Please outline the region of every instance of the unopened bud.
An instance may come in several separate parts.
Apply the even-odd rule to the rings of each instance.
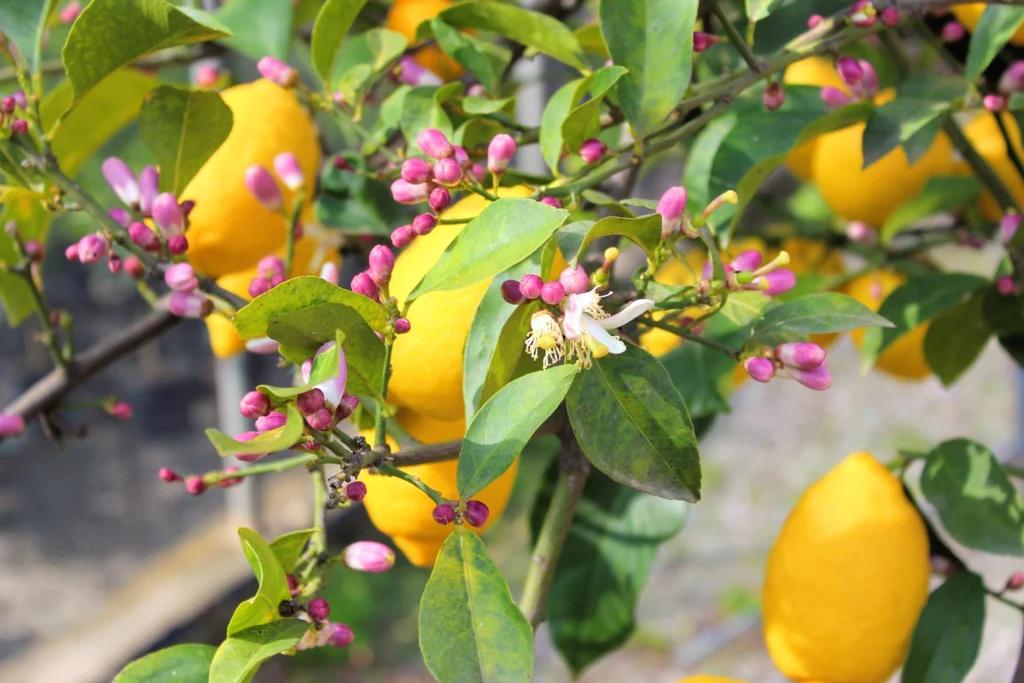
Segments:
[[[159,251],[161,245],[159,237],[153,230],[143,223],[139,222],[134,222],[129,225],[127,230],[130,238],[135,244],[146,251],[153,252]]]
[[[417,137],[417,142],[421,150],[427,155],[436,159],[451,157],[454,151],[451,144],[443,132],[435,128],[426,128],[419,133]]]
[[[102,163],[101,170],[103,175],[108,184],[122,202],[129,207],[138,207],[140,202],[140,189],[137,179],[126,163],[118,157],[109,157]]]
[[[395,256],[391,249],[385,245],[376,245],[371,250],[369,254],[368,261],[369,266],[368,273],[375,283],[382,286],[388,282],[395,264]]]
[[[411,322],[406,318],[397,318],[394,322],[394,330],[396,334],[405,334],[411,331]]]
[[[307,606],[307,612],[312,619],[316,621],[325,621],[328,617],[330,613],[330,605],[323,597],[318,597],[311,600]]]
[[[212,312],[213,306],[212,302],[204,295],[193,292],[181,292],[175,291],[170,294],[168,301],[168,307],[171,313],[179,317],[190,318],[204,318]]]
[[[298,72],[293,68],[287,64],[271,56],[266,56],[257,61],[257,68],[260,74],[265,78],[284,88],[292,88],[298,84],[299,76]]]
[[[580,155],[585,163],[590,164],[596,163],[604,157],[607,150],[605,143],[595,138],[591,138],[582,143],[580,150]]]
[[[246,393],[242,398],[239,405],[240,414],[244,417],[249,419],[253,419],[267,415],[271,408],[269,397],[264,393],[254,390]]]
[[[434,212],[440,212],[447,208],[451,202],[451,194],[446,188],[435,188],[429,192],[429,205]]]
[[[826,359],[826,350],[819,345],[811,342],[791,342],[779,345],[775,349],[775,356],[783,365],[804,370],[812,370],[822,365]]]
[[[443,158],[436,161],[432,169],[433,173],[434,181],[439,184],[451,187],[459,184],[463,177],[463,170],[455,160],[451,158]]]
[[[540,295],[541,299],[546,303],[553,306],[559,304],[566,297],[566,291],[562,284],[558,281],[545,283],[542,287]]]
[[[414,204],[419,203],[427,199],[430,193],[431,187],[429,183],[424,183],[416,184],[410,183],[400,177],[392,183],[391,188],[392,197],[398,204]]]
[[[566,294],[579,294],[590,289],[590,280],[588,274],[582,266],[569,267],[564,268],[559,277],[559,280]]]
[[[837,88],[831,86],[827,86],[820,89],[820,99],[830,108],[839,108],[848,105],[854,101],[848,94]]]
[[[527,274],[520,280],[520,291],[523,297],[528,300],[533,300],[540,297],[544,285],[543,281],[538,275],[532,274]]]
[[[144,267],[140,260],[134,256],[128,256],[123,263],[123,270],[131,277],[135,279],[140,279],[144,274]]]
[[[432,167],[430,163],[423,159],[419,158],[409,158],[404,161],[401,168],[401,177],[407,182],[413,184],[419,184],[424,183],[430,180],[432,175]]]
[[[517,145],[514,139],[510,136],[506,134],[497,134],[490,142],[488,148],[487,167],[490,172],[495,175],[502,175],[515,155],[517,150]]]
[[[1011,93],[1024,91],[1024,60],[1016,60],[1002,74],[999,81],[999,90],[1005,93]]]
[[[262,166],[256,164],[248,167],[244,177],[245,186],[254,197],[269,210],[276,211],[281,208],[283,201],[279,187],[268,170]]]
[[[77,257],[80,262],[87,264],[97,262],[106,256],[109,245],[108,240],[102,235],[97,233],[84,236],[79,241],[77,245]]]
[[[290,152],[284,152],[275,156],[273,163],[276,173],[288,189],[295,191],[304,186],[304,175],[300,164],[295,155]]]
[[[964,39],[967,33],[965,27],[959,22],[954,20],[950,20],[943,25],[940,31],[940,38],[943,42],[950,43],[954,43]]]
[[[446,525],[454,522],[456,515],[454,507],[451,504],[445,503],[436,506],[432,512],[433,519],[439,524]]]
[[[415,217],[411,225],[413,232],[418,236],[422,236],[430,233],[437,224],[437,219],[434,215],[427,213],[421,213]]]
[[[1019,570],[1014,572],[1008,579],[1006,585],[1006,590],[1013,591],[1019,590],[1024,587],[1024,571]]]
[[[185,229],[185,215],[175,195],[170,193],[162,193],[153,200],[152,211],[153,219],[166,236],[180,235]]]
[[[510,279],[503,282],[500,287],[501,294],[503,298],[507,303],[515,305],[521,303],[524,298],[522,294],[519,281]]]
[[[785,93],[782,84],[778,82],[774,82],[767,85],[764,90],[762,96],[762,100],[766,110],[771,111],[779,110],[785,101]]]
[[[489,516],[489,509],[487,505],[481,501],[477,500],[468,500],[465,506],[464,518],[466,522],[475,527],[480,527],[485,524]]]
[[[360,294],[369,298],[376,300],[378,293],[377,286],[370,274],[364,271],[354,276],[350,284],[351,291],[355,293]]]
[[[661,217],[662,224],[661,235],[664,240],[679,231],[687,203],[687,193],[684,186],[673,186],[666,190],[661,196],[657,204],[656,211]]]
[[[558,198],[550,196],[546,196],[539,199],[540,203],[544,204],[553,208],[562,208],[562,202]]]
[[[285,425],[287,421],[287,415],[283,412],[275,410],[256,419],[254,424],[257,432],[261,433],[273,430],[281,427]]]
[[[169,483],[180,481],[181,477],[172,469],[165,467],[160,467],[158,474],[159,478],[163,481]]]
[[[179,255],[183,254],[188,250],[189,244],[187,238],[182,234],[170,236],[167,241],[168,251],[173,255]]]
[[[743,363],[744,369],[750,377],[756,381],[763,383],[769,382],[775,376],[775,367],[771,360],[763,357],[755,356],[746,359]]]
[[[174,291],[179,292],[194,292],[198,287],[198,281],[193,268],[189,263],[176,263],[168,267],[165,272],[164,279],[168,287]]]
[[[697,53],[705,51],[719,42],[719,38],[712,34],[701,31],[695,31],[693,35],[693,51]]]
[[[983,96],[983,105],[986,110],[990,112],[997,113],[1006,110],[1008,103],[1008,98],[1004,95],[991,93]]]
[[[343,561],[349,568],[359,571],[370,573],[384,573],[394,566],[396,558],[394,551],[385,544],[372,541],[360,541],[351,544],[345,548],[342,554]]]
[[[11,413],[0,413],[0,437],[9,437],[21,434],[25,428],[25,423],[22,415]]]
[[[197,496],[203,493],[206,489],[206,485],[201,477],[196,475],[191,475],[185,478],[185,489],[190,495]]]

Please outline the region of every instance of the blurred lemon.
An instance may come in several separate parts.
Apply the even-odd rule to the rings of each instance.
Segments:
[[[453,524],[441,525],[434,521],[432,514],[435,505],[429,497],[406,482],[394,477],[363,472],[359,477],[367,484],[367,495],[363,503],[371,520],[377,529],[389,536],[413,565],[426,568],[432,565],[443,542],[454,528]],[[395,417],[399,425],[420,442],[426,444],[439,443],[462,438],[465,433],[465,420],[442,421],[403,411]],[[456,482],[457,472],[457,459],[442,462],[407,466],[403,470],[417,477],[449,499],[459,499]],[[509,469],[474,497],[488,505],[490,515],[482,528],[466,527],[480,532],[491,526],[504,512],[515,482],[518,465],[517,459]],[[388,442],[393,451],[398,451],[398,444],[389,437]],[[371,438],[371,434],[364,432],[364,436]]]
[[[993,113],[984,112],[972,119],[964,128],[964,132],[977,151],[981,155],[1010,191],[1018,204],[1024,204],[1024,181],[1010,157],[1006,143]],[[986,190],[979,199],[979,206],[984,217],[991,221],[997,221],[1002,217],[1003,211],[993,195]],[[1021,140],[1021,132],[1013,116],[1004,112],[1001,116],[1019,158],[1024,158],[1024,147]],[[961,167],[965,173],[973,173],[966,162],[962,162]]]
[[[786,69],[784,75],[784,83],[788,85],[800,85],[824,87],[831,86],[848,93],[848,89],[836,70],[832,60],[824,57],[812,56],[789,65]],[[786,163],[789,169],[799,178],[803,180],[810,180],[812,173],[812,167],[815,145],[815,140],[812,139],[794,148],[786,158]]]
[[[451,0],[396,0],[388,12],[385,27],[404,35],[411,44],[415,42],[416,30],[421,23],[432,19],[452,5]],[[420,65],[429,70],[445,81],[455,80],[464,73],[460,64],[445,53],[437,45],[431,45],[416,51],[415,59]]]
[[[876,362],[875,367],[895,377],[910,380],[918,380],[927,377],[931,371],[924,357],[923,342],[929,324],[924,323],[901,337],[886,348]],[[888,295],[905,281],[905,277],[895,271],[887,270],[877,270],[854,279],[844,287],[845,292],[876,312]],[[859,329],[851,331],[851,336],[858,349],[863,342],[864,330]]]
[[[181,194],[181,199],[196,201],[190,218],[188,258],[200,273],[215,277],[244,270],[256,264],[259,259],[278,250],[285,242],[287,226],[283,217],[265,208],[244,186],[244,176],[248,167],[256,163],[272,170],[274,157],[283,152],[292,152],[299,160],[308,185],[314,186],[321,159],[317,130],[313,120],[291,92],[267,80],[260,80],[226,89],[221,96],[233,113],[233,125],[229,136],[192,179]],[[281,185],[287,203],[292,195]]]
[[[971,3],[954,6],[951,10],[958,21],[964,25],[968,30],[973,31],[985,10],[988,5],[987,3]],[[1019,47],[1024,47],[1024,26],[1020,26],[1010,39],[1009,42]]]
[[[930,569],[927,533],[920,516],[904,494],[901,481],[866,452],[853,453],[806,490],[789,515],[768,557],[763,597],[763,613],[766,644],[776,666],[791,680],[837,683],[879,683],[886,680],[903,662],[916,621],[927,599]]]

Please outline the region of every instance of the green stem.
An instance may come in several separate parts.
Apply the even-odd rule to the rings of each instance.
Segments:
[[[296,232],[301,219],[302,210],[304,203],[304,193],[299,192],[293,200],[293,205],[290,214],[287,228],[285,262],[285,277],[288,278],[292,277],[294,261],[296,237]]]
[[[975,173],[979,178],[989,189],[1003,208],[1015,208],[1019,213],[1020,209],[1009,190],[998,175],[976,149],[952,115],[946,115],[943,124],[943,128],[953,144],[964,157]]]
[[[313,454],[302,454],[247,467],[236,472],[229,473],[220,471],[207,474],[203,476],[203,481],[208,484],[215,484],[226,479],[242,478],[282,472],[315,463],[317,459]]]
[[[440,505],[449,502],[439,491],[429,486],[417,477],[406,472],[390,464],[384,463],[376,465],[376,469],[381,473],[389,476],[393,476],[403,480],[414,486],[428,496],[436,505]]]
[[[327,491],[325,474],[322,466],[317,466],[310,472],[313,489],[313,526],[314,532],[310,539],[310,546],[315,550],[314,558],[326,549],[326,524],[325,520]]]
[[[708,347],[718,351],[726,355],[735,360],[739,360],[739,352],[732,349],[720,343],[689,332],[685,329],[656,320],[650,319],[645,319],[640,322],[646,326],[663,330],[677,335],[682,338]]]
[[[389,335],[385,342],[385,353],[379,393],[380,397],[376,406],[374,429],[374,448],[386,449],[386,405],[387,391],[391,369],[391,359],[394,340],[393,335]]]
[[[759,75],[762,71],[762,67],[744,38],[729,18],[727,14],[720,4],[718,0],[708,0],[711,10],[729,38],[731,42],[751,70]]]

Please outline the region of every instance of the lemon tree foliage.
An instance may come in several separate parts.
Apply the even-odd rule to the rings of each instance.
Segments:
[[[378,648],[362,623],[341,621],[366,595],[332,608],[326,597],[371,589],[349,570],[380,574],[399,561],[430,573],[418,605],[418,643],[426,669],[441,683],[530,681],[539,623],[574,675],[614,652],[637,630],[639,604],[658,554],[723,477],[750,476],[706,467],[699,441],[733,408],[755,404],[785,414],[788,391],[842,391],[862,379],[831,360],[849,336],[868,370],[902,382],[962,382],[985,349],[1024,367],[1024,60],[1024,10],[1014,3],[854,2],[850,0],[656,0],[538,3],[485,0],[234,0],[200,4],[167,0],[0,0],[0,300],[6,321],[43,346],[55,370],[0,412],[0,440],[19,436],[37,417],[55,435],[67,393],[180,318],[203,319],[215,355],[269,353],[277,366],[238,405],[253,428],[237,434],[208,429],[210,471],[159,475],[182,492],[197,496],[284,471],[309,475],[313,520],[270,541],[248,528],[237,532],[256,587],[233,611],[219,645],[179,644],[126,663],[114,681],[248,682],[269,658],[320,648]],[[1024,590],[1024,573],[981,579],[977,553],[1024,556],[1024,508],[1018,490],[1021,469],[977,441],[958,437],[917,453],[852,453],[808,485],[771,544],[761,603],[767,657],[791,680],[846,681],[958,682],[971,674],[988,621],[985,595]],[[48,288],[54,269],[89,267],[137,291],[154,312],[89,348],[73,332],[76,306],[55,307]],[[336,549],[326,532],[335,510],[361,505],[383,538]],[[529,508],[530,547],[488,551],[505,511]],[[540,478],[535,499],[510,504],[521,468]],[[801,472],[792,455],[751,446],[749,455]],[[945,555],[955,571],[932,577],[928,556]],[[132,407],[111,398],[102,408],[123,418]],[[521,585],[502,573],[525,565]]]

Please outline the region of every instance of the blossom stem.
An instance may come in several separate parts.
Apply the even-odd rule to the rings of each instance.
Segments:
[[[1002,207],[1007,208],[1015,208],[1019,213],[1022,209],[1017,204],[1012,195],[1002,180],[976,149],[959,124],[952,115],[947,114],[943,122],[943,129],[949,137],[952,143],[963,156],[982,182],[987,186]]]
[[[282,472],[315,463],[317,458],[312,454],[302,454],[243,468],[236,472],[227,472],[219,471],[205,474],[202,480],[208,484],[215,484],[227,479],[234,479]]]
[[[726,355],[735,360],[739,360],[739,352],[732,349],[716,341],[692,333],[680,327],[671,325],[660,321],[648,318],[641,321],[642,325],[663,330],[677,335],[682,338],[708,347],[716,350]]]
[[[380,398],[377,402],[375,416],[373,448],[386,448],[386,403],[387,391],[391,370],[391,359],[394,340],[394,334],[387,336],[385,343],[385,350],[380,389]]]
[[[376,469],[381,473],[390,476],[394,476],[407,482],[414,486],[428,496],[437,506],[448,502],[441,492],[429,486],[419,478],[404,471],[393,465],[386,463],[381,463],[376,465]]]
[[[310,539],[310,544],[313,551],[314,558],[321,552],[326,549],[326,525],[325,521],[326,505],[326,480],[322,464],[317,466],[310,473],[313,490],[313,526],[314,532]]]
[[[743,59],[753,72],[760,74],[762,71],[762,67],[753,53],[750,47],[728,16],[718,0],[710,0],[709,4],[712,12],[727,35],[735,48]]]
[[[296,236],[296,232],[300,224],[301,217],[304,200],[304,194],[300,191],[294,198],[287,228],[285,260],[285,278],[291,278],[293,273],[295,250]]]

